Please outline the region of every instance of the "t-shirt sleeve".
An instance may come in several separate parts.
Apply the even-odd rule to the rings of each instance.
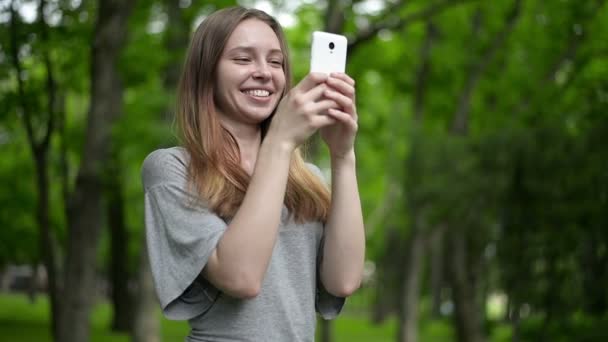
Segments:
[[[326,320],[330,320],[336,318],[340,313],[345,303],[346,298],[335,296],[328,292],[323,285],[320,279],[321,279],[319,272],[317,272],[317,286],[315,304],[315,308],[322,318]],[[319,270],[323,255],[323,250],[324,238],[322,238],[320,243],[317,261],[317,270]]]
[[[187,190],[185,164],[179,156],[160,149],[152,154],[144,161],[142,176],[145,192],[145,219],[147,248],[155,287],[164,315],[168,318],[184,320],[192,318],[204,313],[211,307],[219,294],[219,290],[199,275],[226,228],[226,223],[206,208]]]
[[[326,320],[330,320],[337,317],[341,311],[345,303],[345,298],[335,296],[328,292],[322,284],[320,275],[317,271],[317,285],[315,303],[315,308],[322,318]],[[317,270],[319,270],[323,257],[324,235],[322,236],[317,254]],[[327,183],[320,169],[315,164],[307,164],[310,170],[315,174],[327,185]]]

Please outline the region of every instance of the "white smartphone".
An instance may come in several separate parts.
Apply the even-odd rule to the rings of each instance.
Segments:
[[[323,73],[340,72],[345,72],[347,52],[347,39],[345,36],[326,32],[316,31],[312,34],[311,56],[310,67],[310,72],[319,72]]]

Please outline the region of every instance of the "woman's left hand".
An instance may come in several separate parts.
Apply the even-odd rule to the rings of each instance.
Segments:
[[[320,133],[322,138],[328,146],[332,158],[343,158],[354,151],[354,144],[356,133],[358,128],[357,119],[357,114],[355,100],[355,81],[350,77],[343,73],[332,73],[326,82],[329,88],[325,91],[324,96],[328,99],[333,100],[342,108],[338,109],[330,108],[326,114],[336,120],[337,123],[321,128]]]

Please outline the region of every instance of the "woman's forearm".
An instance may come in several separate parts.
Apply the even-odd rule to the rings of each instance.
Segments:
[[[241,206],[238,210],[208,261],[203,274],[215,285],[224,291],[236,297],[246,298],[255,296],[259,291],[274,247],[281,215],[288,176],[290,160],[293,148],[283,144],[274,144],[269,136],[261,145],[252,178]]]
[[[321,279],[326,289],[332,294],[343,297],[351,295],[360,285],[362,277],[365,254],[365,234],[356,174],[356,161],[354,151],[343,158],[332,158],[332,196],[330,212],[325,228],[325,238],[321,268]]]

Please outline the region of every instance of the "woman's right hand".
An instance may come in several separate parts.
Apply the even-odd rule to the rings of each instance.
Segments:
[[[323,73],[310,73],[291,90],[280,102],[275,113],[266,136],[267,137],[271,136],[275,141],[286,144],[289,148],[294,149],[300,145],[320,128],[333,124],[337,121],[326,114],[328,109],[340,107],[335,101],[325,98],[324,93],[328,88],[325,82],[329,76]]]

